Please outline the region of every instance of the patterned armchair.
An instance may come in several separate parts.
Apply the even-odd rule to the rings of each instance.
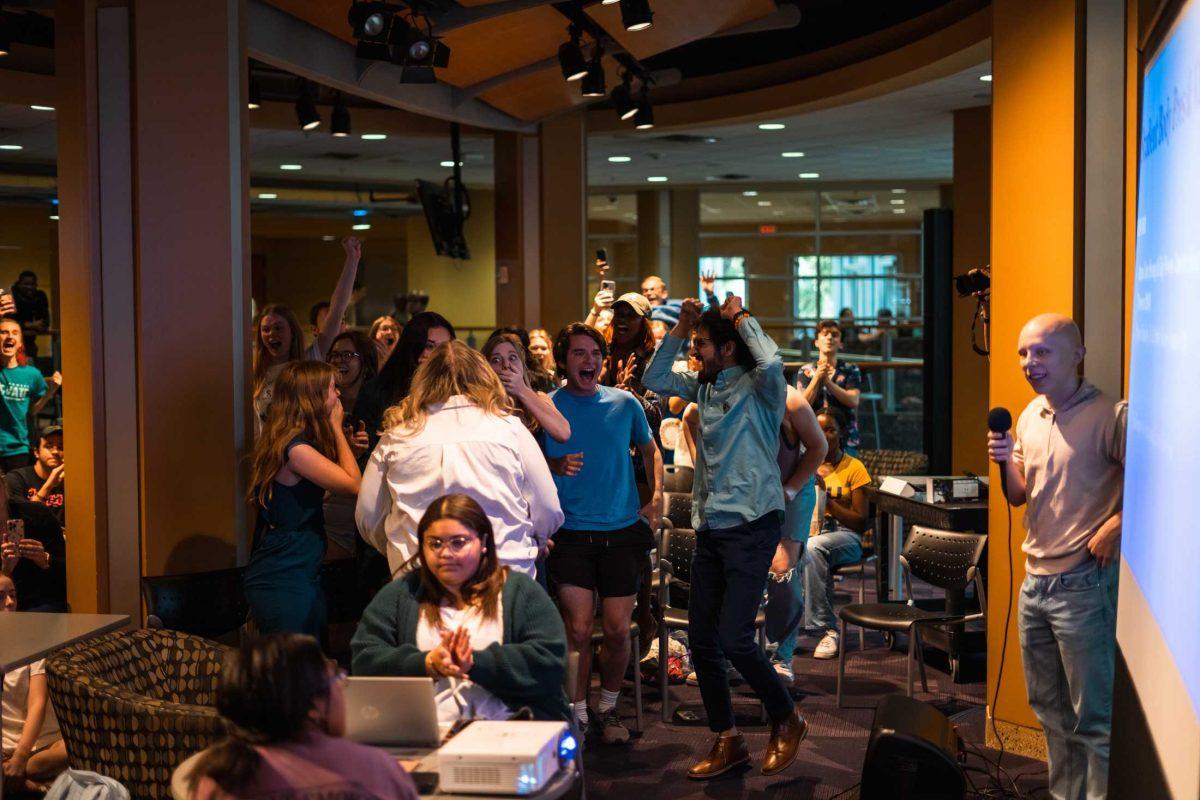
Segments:
[[[52,702],[62,730],[72,768],[90,770],[116,779],[127,786],[134,798],[170,798],[170,777],[177,764],[225,735],[226,726],[214,707],[216,689],[226,648],[205,639],[173,631],[144,629],[126,633],[113,633],[61,649],[46,660]]]
[[[927,474],[929,467],[929,456],[921,452],[894,450],[864,450],[858,454],[876,486],[885,477],[895,475],[918,475]]]

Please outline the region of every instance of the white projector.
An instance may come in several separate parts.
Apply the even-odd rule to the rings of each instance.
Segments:
[[[575,756],[577,748],[573,738],[569,738],[567,724],[559,722],[506,721],[475,721],[438,750],[439,790],[445,792],[484,794],[525,795],[540,791],[560,770],[560,747],[564,750],[563,758]]]

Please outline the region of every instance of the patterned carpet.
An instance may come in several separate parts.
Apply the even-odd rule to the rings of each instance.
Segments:
[[[904,638],[893,652],[886,650],[881,634],[867,633],[865,652],[859,652],[857,631],[848,634],[847,673],[843,702],[867,708],[838,708],[834,697],[838,661],[811,658],[816,639],[801,639],[795,660],[796,683],[792,693],[811,727],[795,764],[782,774],[767,778],[758,771],[770,729],[760,721],[758,702],[746,686],[733,689],[737,724],[745,734],[752,758],[751,767],[705,782],[688,781],[685,770],[707,753],[713,739],[705,723],[697,687],[672,686],[673,701],[700,718],[668,725],[661,723],[657,686],[644,686],[643,732],[627,746],[606,746],[598,742],[585,749],[586,785],[590,798],[620,798],[624,800],[706,798],[769,798],[773,800],[855,798],[873,718],[873,708],[882,694],[905,691]],[[918,675],[915,696],[934,705],[958,724],[960,737],[982,750],[984,738],[984,689],[982,663],[972,662],[963,667],[967,683],[953,683],[945,669],[945,659],[931,651],[927,653],[929,695],[922,692]],[[1007,754],[1001,764],[1027,798],[1047,798],[1045,763]],[[631,730],[634,723],[631,684],[622,691],[621,712]],[[974,771],[967,773],[979,789],[995,784],[987,775]],[[839,605],[851,599],[840,583],[835,597]],[[967,764],[977,769],[987,767],[979,757],[971,756]],[[985,751],[994,762],[996,751]],[[850,585],[857,592],[857,578]]]

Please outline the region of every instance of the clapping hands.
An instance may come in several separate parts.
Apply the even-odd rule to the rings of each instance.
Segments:
[[[448,631],[441,632],[441,643],[426,655],[426,670],[431,675],[437,677],[465,678],[473,667],[473,653],[470,643],[469,632],[461,626],[452,633]]]

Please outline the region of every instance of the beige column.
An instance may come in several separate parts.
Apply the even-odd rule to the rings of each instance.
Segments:
[[[698,270],[700,251],[700,191],[693,189],[673,189],[670,196],[670,276],[666,278],[670,288],[670,296],[679,299],[696,295],[698,291]]]
[[[249,264],[245,30],[243,0],[199,0],[185,4],[155,0],[133,0],[135,162],[138,380],[144,570],[146,574],[197,571],[233,565],[246,551],[248,524],[245,501],[244,459],[249,443]]]
[[[585,279],[592,262],[586,247],[586,192],[587,182],[586,159],[586,121],[584,112],[574,112],[543,123],[540,128],[540,217],[541,259],[539,272],[541,288],[539,325],[554,333],[569,322],[581,319],[586,314]]]
[[[670,285],[671,281],[670,192],[655,190],[643,190],[636,192],[637,233],[637,251],[639,274],[636,281],[639,288],[642,279],[651,275],[659,275]]]

